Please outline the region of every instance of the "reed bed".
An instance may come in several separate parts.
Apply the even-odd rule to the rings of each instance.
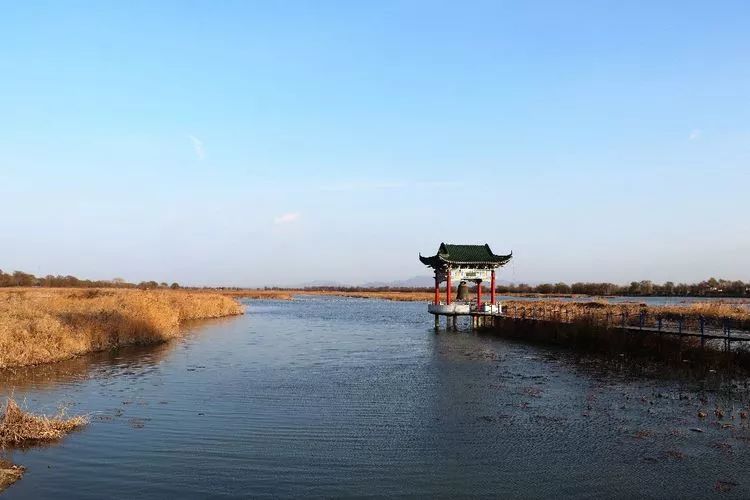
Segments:
[[[211,291],[214,293],[219,293],[226,296],[234,298],[260,299],[273,300],[292,300],[295,294],[303,293],[305,292],[273,290],[253,289],[240,289],[234,290],[216,289]]]
[[[166,290],[155,291],[112,289],[76,289],[28,288],[0,290],[0,368],[31,365],[58,361],[89,352],[106,350],[125,345],[158,343],[178,336],[180,324],[189,320],[243,314],[243,309],[235,300],[219,294]]]
[[[323,291],[303,291],[297,292],[301,294],[316,295],[339,296],[353,298],[378,299],[396,301],[424,302],[433,300],[434,296],[434,292],[415,292],[411,291],[407,292],[397,291],[334,291],[327,290]],[[443,299],[445,292],[444,289],[441,293],[441,300]]]
[[[731,321],[733,326],[750,331],[750,308],[736,302],[699,302],[681,305],[649,306],[637,302],[617,303],[609,303],[605,299],[593,301],[565,301],[553,299],[544,300],[502,300],[507,315],[514,310],[530,314],[542,315],[551,318],[558,314],[570,320],[603,316],[610,314],[613,319],[624,313],[629,320],[638,319],[643,312],[650,318],[660,317],[666,320],[676,321],[680,319],[690,322],[697,322],[701,316],[706,320],[716,322],[726,319]],[[429,302],[434,299],[434,292],[376,291],[300,291],[299,294],[306,294],[403,301]],[[440,299],[444,300],[445,291],[441,290]]]
[[[735,329],[750,330],[750,310],[741,304],[718,302],[702,302],[680,305],[649,306],[638,303],[611,303],[604,301],[577,302],[548,300],[540,301],[503,301],[505,315],[558,319],[571,321],[595,319],[615,324],[624,318],[629,325],[646,317],[652,323],[660,318],[664,321],[682,321],[688,324],[695,324],[702,319],[715,325],[727,319]]]

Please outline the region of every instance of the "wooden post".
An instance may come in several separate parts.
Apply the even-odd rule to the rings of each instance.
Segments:
[[[437,305],[439,304],[439,280],[437,274],[437,270],[436,273],[435,277],[434,296],[434,304]]]
[[[481,282],[480,280],[477,284],[477,309],[480,310],[482,304],[481,299],[482,301],[481,292]]]
[[[452,289],[451,282],[451,272],[450,268],[447,268],[447,275],[446,296],[446,304],[449,305],[451,304],[451,298],[452,292],[451,287]]]
[[[725,344],[725,350],[728,352],[730,349],[730,330],[727,318],[723,318],[723,327],[725,331],[725,337],[726,335]]]
[[[491,272],[491,295],[490,293],[491,301],[491,305],[494,306],[496,302],[496,274],[494,268]]]

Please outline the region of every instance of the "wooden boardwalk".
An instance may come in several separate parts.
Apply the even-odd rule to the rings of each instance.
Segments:
[[[593,327],[624,332],[671,336],[700,339],[701,347],[710,342],[722,341],[726,350],[730,349],[732,343],[743,342],[750,342],[750,331],[740,328],[733,318],[708,318],[653,314],[644,310],[638,315],[617,314],[607,311],[582,314],[574,314],[562,307],[549,308],[529,307],[504,307],[502,313],[490,313],[473,310],[467,316],[471,317],[472,328],[488,328],[501,326],[500,321],[525,322],[542,325],[547,324],[551,326],[566,324]],[[450,326],[450,318],[446,324]],[[455,315],[453,323],[455,329]]]

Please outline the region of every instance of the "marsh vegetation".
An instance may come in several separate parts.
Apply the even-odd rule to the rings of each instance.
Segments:
[[[23,288],[0,289],[0,368],[28,365],[58,361],[85,353],[110,349],[125,345],[158,343],[179,335],[179,326],[187,320],[219,317],[242,314],[243,308],[234,300],[221,294],[164,290]]]
[[[23,448],[57,441],[69,433],[85,426],[88,422],[87,418],[80,416],[67,417],[63,409],[57,416],[36,415],[22,409],[15,400],[9,397],[6,401],[6,408],[0,420],[0,450],[4,451],[11,448]],[[23,466],[16,465],[5,459],[0,458],[0,492],[22,478],[25,471]]]

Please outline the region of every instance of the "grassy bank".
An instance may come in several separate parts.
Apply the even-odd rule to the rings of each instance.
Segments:
[[[666,319],[676,319],[681,317],[688,321],[696,321],[702,316],[707,320],[722,320],[726,318],[733,320],[734,324],[750,330],[750,309],[734,302],[698,302],[689,304],[661,306],[647,306],[638,302],[630,302],[608,303],[606,299],[584,302],[565,301],[550,298],[538,300],[502,300],[507,312],[515,308],[531,315],[531,311],[538,315],[543,314],[550,317],[554,314],[564,314],[567,320],[609,314],[614,318],[618,317],[624,312],[629,319],[638,318],[641,312],[646,312],[650,318],[661,316]],[[309,294],[398,301],[431,302],[434,298],[434,292],[376,291],[309,291],[301,290],[292,294]],[[444,291],[441,291],[440,299],[444,299]]]
[[[339,296],[353,298],[360,298],[377,299],[397,301],[410,301],[419,302],[430,301],[434,299],[434,292],[410,292],[388,291],[301,291],[300,294],[318,295]]]
[[[515,301],[503,301],[505,315],[544,318],[557,318],[568,321],[597,319],[601,322],[616,324],[624,319],[627,324],[637,323],[643,315],[645,326],[656,326],[659,317],[664,321],[680,321],[695,328],[701,318],[718,326],[725,319],[731,320],[732,327],[750,331],[750,310],[738,304],[717,302],[702,302],[680,305],[647,306],[639,303],[609,303],[605,301],[576,302],[551,300]]]
[[[105,350],[124,345],[157,343],[178,336],[180,323],[190,320],[242,314],[242,307],[233,299],[220,294],[164,290],[155,291],[110,289],[88,289],[15,288],[0,290],[0,368],[55,362],[89,352]]]
[[[264,290],[265,289],[215,289],[209,293],[219,293],[226,296],[234,298],[238,298],[276,300],[292,300],[294,295],[300,293],[296,291]]]

